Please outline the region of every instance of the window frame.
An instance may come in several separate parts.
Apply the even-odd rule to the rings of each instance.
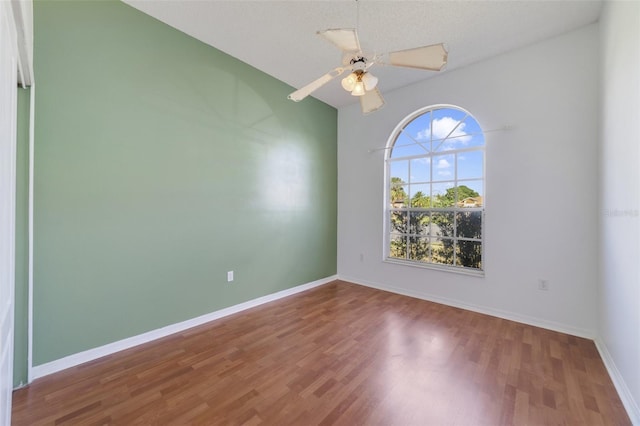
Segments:
[[[485,250],[486,246],[486,144],[486,134],[479,122],[469,111],[456,105],[446,104],[437,104],[421,108],[409,114],[398,123],[391,133],[388,139],[384,159],[384,191],[383,262],[436,270],[481,277],[485,276],[486,264]],[[462,212],[480,212],[480,238],[469,238],[457,236],[456,220],[454,220],[453,237],[444,237],[454,241],[453,247],[457,246],[457,241],[478,241],[481,247],[480,254],[480,269],[456,264],[457,250],[453,250],[452,264],[435,263],[431,261],[413,260],[409,259],[409,242],[411,237],[418,238],[410,230],[411,223],[410,218],[412,212],[428,212],[432,218],[434,212],[451,212],[455,216]],[[463,147],[451,150],[432,151],[434,139],[431,135],[428,142],[430,151],[424,154],[410,155],[394,158],[392,156],[395,145],[403,130],[421,116],[441,109],[451,109],[465,114],[465,121],[468,117],[476,123],[484,141],[481,146]],[[459,207],[454,205],[461,201],[456,198],[455,204],[449,207],[415,207],[410,205],[405,207],[395,208],[391,205],[391,164],[396,161],[408,161],[408,169],[409,181],[404,184],[408,189],[409,185],[426,184],[432,189],[434,184],[452,183],[455,188],[467,182],[476,182],[481,181],[481,189],[482,205],[478,207]],[[429,182],[411,182],[411,160],[437,157],[444,155],[453,155],[455,164],[453,180],[434,180],[432,162],[429,171]],[[406,238],[407,258],[391,257],[391,243],[393,235],[391,217],[393,211],[406,211],[406,232],[398,234]],[[482,173],[480,178],[466,178],[458,179],[458,154],[467,152],[482,152]],[[430,232],[422,238],[436,239]],[[432,115],[429,119],[429,127],[433,126],[434,118]],[[411,192],[407,192],[407,198],[411,199]]]

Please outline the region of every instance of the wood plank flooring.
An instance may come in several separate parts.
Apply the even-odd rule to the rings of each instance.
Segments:
[[[171,424],[225,425],[229,424],[260,425],[630,425],[629,419],[592,341],[488,316],[338,281],[43,378],[14,393],[13,425],[137,425]]]

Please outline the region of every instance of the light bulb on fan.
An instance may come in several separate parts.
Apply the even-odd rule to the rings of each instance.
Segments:
[[[378,82],[378,78],[367,72],[361,76],[361,80],[364,84],[366,91],[368,91],[372,90],[376,87]]]
[[[362,81],[358,80],[355,84],[355,85],[351,93],[352,96],[363,96],[365,93],[365,85]]]
[[[354,73],[351,73],[341,81],[342,86],[346,91],[350,92],[355,89],[354,88],[358,80],[358,76]]]

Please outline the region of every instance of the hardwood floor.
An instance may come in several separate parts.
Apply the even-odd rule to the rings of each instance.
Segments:
[[[26,388],[14,392],[13,425],[81,424],[86,425],[184,424],[359,425],[630,425],[629,419],[592,341],[467,311],[338,281],[271,303],[37,380]]]

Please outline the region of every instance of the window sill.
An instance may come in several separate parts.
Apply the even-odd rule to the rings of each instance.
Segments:
[[[382,262],[388,263],[412,267],[424,269],[436,270],[438,271],[458,274],[477,277],[484,278],[485,274],[484,270],[476,270],[444,265],[428,264],[415,262],[392,258],[385,258]]]

